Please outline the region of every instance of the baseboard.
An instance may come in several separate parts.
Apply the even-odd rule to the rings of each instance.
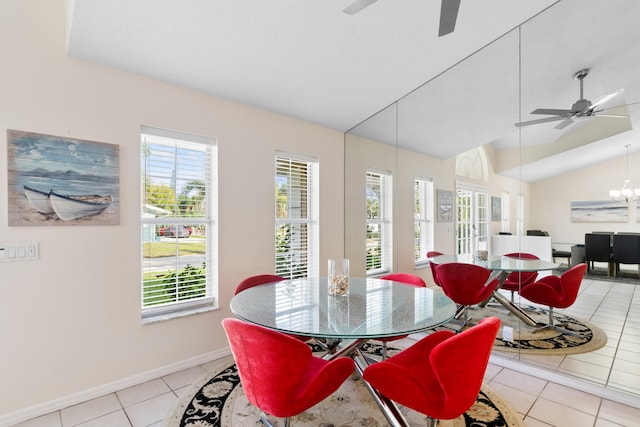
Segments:
[[[229,347],[200,355],[158,368],[154,369],[109,383],[29,407],[0,416],[0,427],[9,427],[18,423],[56,411],[130,387],[158,378],[183,370],[219,359],[231,355]]]

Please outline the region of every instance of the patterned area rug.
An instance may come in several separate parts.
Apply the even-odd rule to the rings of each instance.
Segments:
[[[178,402],[163,423],[163,427],[246,427],[260,425],[259,420],[263,413],[249,403],[244,396],[235,364],[231,358],[226,358],[216,369],[195,383],[192,387]],[[332,424],[336,426],[359,426],[376,427],[388,426],[387,421],[372,399],[361,379],[349,379],[334,393],[322,402],[292,419],[292,425],[296,427],[322,427]],[[438,425],[444,427],[482,426],[487,427],[526,427],[517,412],[488,386],[483,386],[476,402],[464,415],[455,420],[441,421]],[[400,408],[411,426],[425,426],[425,416],[406,408]],[[380,345],[367,345],[365,351],[374,357],[380,355]],[[281,424],[282,420],[266,417],[277,426]],[[391,348],[390,354],[400,350]]]
[[[565,329],[578,333],[579,337],[552,330],[545,330],[534,333],[535,327],[530,327],[526,325],[500,305],[494,304],[481,309],[476,309],[471,312],[472,319],[477,319],[489,316],[498,316],[502,322],[502,326],[509,326],[513,328],[513,341],[503,341],[503,327],[500,330],[494,346],[495,351],[516,352],[531,354],[560,355],[585,353],[596,350],[606,345],[607,339],[606,333],[600,328],[589,322],[581,320],[559,313],[554,312],[554,324],[568,323]],[[548,309],[539,308],[527,305],[520,305],[534,320],[544,324],[548,323]]]

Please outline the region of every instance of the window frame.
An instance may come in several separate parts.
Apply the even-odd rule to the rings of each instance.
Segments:
[[[391,172],[377,169],[367,168],[365,179],[365,215],[366,219],[365,244],[365,267],[367,277],[390,273],[393,269],[393,177]],[[379,240],[380,256],[380,263],[379,267],[370,268],[369,255],[369,232],[370,228],[378,228],[380,236]],[[380,189],[377,218],[371,218],[369,206],[372,199],[371,194],[376,192],[371,187],[371,180],[378,176],[375,186]]]
[[[276,151],[274,158],[274,183],[275,187],[274,214],[275,225],[274,230],[274,247],[275,251],[274,268],[275,274],[290,279],[304,277],[319,277],[319,160],[314,157],[281,151]],[[305,211],[305,216],[291,217],[291,205],[287,209],[287,217],[280,216],[279,209],[279,170],[286,169],[286,163],[289,163],[288,175],[291,179],[293,171],[290,167],[292,163],[305,164],[306,172],[306,183],[304,187],[300,186],[289,187],[288,195],[295,194],[300,196],[306,193],[306,197],[298,197],[297,206]],[[290,225],[297,228],[306,226],[306,244],[301,239],[298,243],[305,247],[304,254],[300,250],[293,254],[298,260],[304,258],[306,262],[303,268],[292,269],[291,264],[286,268],[280,259],[281,254],[279,241],[280,237],[279,228],[285,225]]]
[[[142,126],[140,134],[141,147],[140,196],[141,252],[141,273],[140,286],[141,298],[140,305],[142,318],[145,322],[177,317],[217,308],[218,298],[218,268],[217,264],[218,236],[217,206],[218,188],[217,176],[218,166],[218,145],[216,139],[146,126]],[[165,302],[155,305],[145,305],[145,268],[150,264],[145,256],[145,243],[152,243],[145,240],[145,228],[152,226],[157,230],[161,225],[170,226],[186,225],[189,224],[199,224],[204,226],[204,276],[204,295],[196,298]],[[145,153],[149,150],[148,143],[175,149],[199,151],[204,154],[204,159],[199,166],[203,168],[202,175],[205,186],[202,202],[205,211],[196,216],[178,215],[178,193],[174,193],[174,209],[171,217],[146,216],[147,205],[146,178],[155,171],[148,165],[149,159]],[[189,175],[179,176],[180,166],[186,167],[187,160],[180,161],[176,154],[171,182],[180,179],[185,179]],[[175,263],[175,271],[184,271],[179,255],[180,239],[176,237],[176,255],[172,258]],[[180,290],[178,278],[175,292]]]
[[[434,250],[434,237],[435,223],[434,225],[435,210],[434,187],[433,180],[429,178],[417,177],[414,180],[414,252],[415,266],[418,267],[428,265],[429,261],[427,257],[427,252]]]

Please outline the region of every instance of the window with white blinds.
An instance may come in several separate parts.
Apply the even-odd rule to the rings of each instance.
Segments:
[[[207,138],[147,127],[143,127],[141,134],[141,213],[142,245],[142,318],[170,315],[212,306],[215,302],[216,260],[217,237],[216,212],[217,187],[215,179],[217,172],[217,149],[215,140]]]
[[[318,204],[318,164],[316,160],[282,153],[277,153],[275,159],[275,183],[276,187],[275,202],[276,217],[275,222],[275,274],[287,278],[295,278],[319,276]]]
[[[501,232],[510,232],[510,192],[502,192],[501,203]]]
[[[414,204],[415,210],[414,253],[416,266],[428,264],[427,252],[434,250],[434,198],[433,183],[431,179],[416,178],[414,182]]]
[[[368,170],[366,174],[366,268],[368,276],[376,275],[392,271],[392,175],[387,172]]]

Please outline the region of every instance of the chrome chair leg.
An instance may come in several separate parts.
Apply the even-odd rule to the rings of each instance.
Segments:
[[[549,307],[548,324],[534,330],[533,333],[539,332],[543,330],[555,330],[562,333],[578,337],[581,337],[582,335],[576,332],[568,330],[569,329],[563,328],[569,325],[567,323],[557,324],[554,323],[553,312],[553,307]]]

